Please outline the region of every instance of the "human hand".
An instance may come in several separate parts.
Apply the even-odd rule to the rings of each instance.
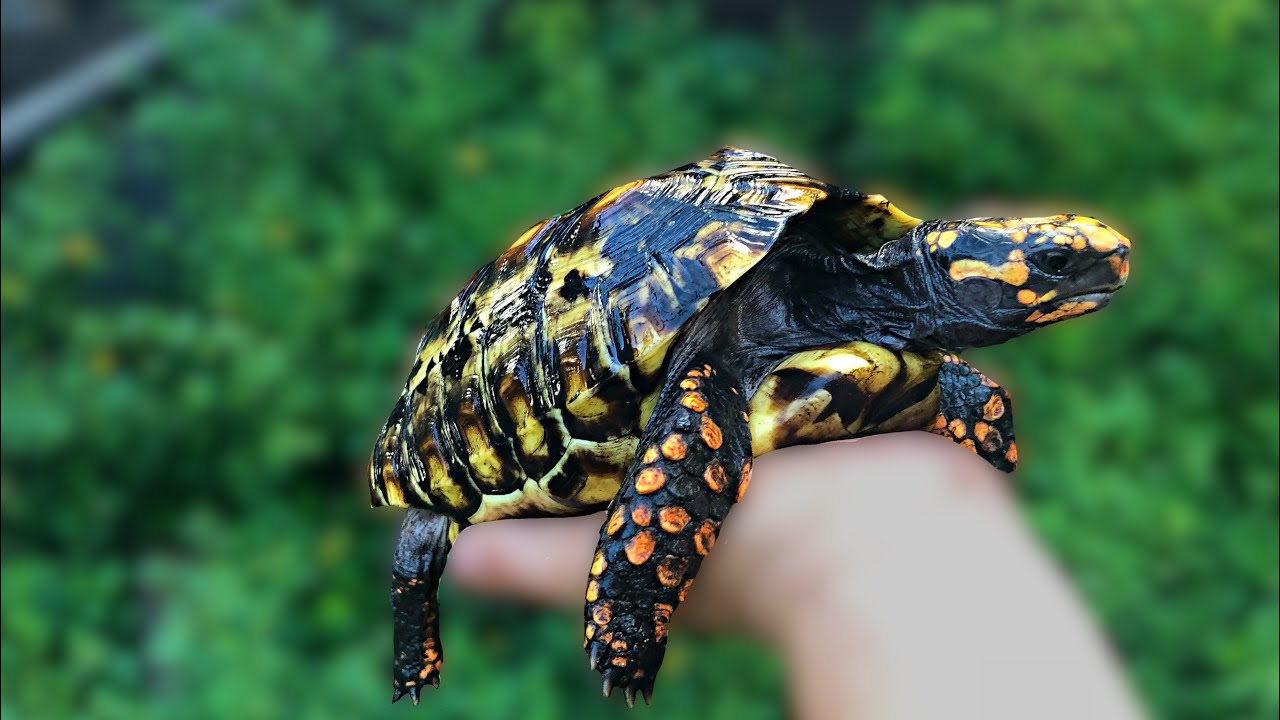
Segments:
[[[779,649],[786,661],[793,714],[805,719],[1002,718],[1135,718],[1142,717],[1107,647],[1061,575],[1023,525],[999,472],[945,440],[921,432],[782,450],[757,459],[748,494],[725,521],[718,544],[672,622],[712,629],[744,629]],[[516,520],[474,526],[454,549],[446,575],[470,590],[558,605],[579,605],[602,519],[601,515],[554,521]]]

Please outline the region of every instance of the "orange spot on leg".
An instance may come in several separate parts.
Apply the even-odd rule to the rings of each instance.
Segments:
[[[974,435],[978,442],[982,442],[986,440],[987,436],[991,429],[987,423],[978,420],[974,427]]]
[[[607,562],[604,557],[603,552],[598,551],[595,556],[589,573],[593,576],[600,576],[607,567]]]
[[[701,436],[705,444],[713,450],[721,447],[723,440],[721,429],[709,416],[701,416]]]
[[[993,421],[998,419],[1005,414],[1005,407],[1003,399],[997,394],[993,394],[984,405],[983,410],[983,418],[988,421]]]
[[[714,546],[716,539],[716,526],[714,521],[710,520],[704,520],[695,533],[694,538],[695,548],[699,555],[706,556]]]
[[[662,508],[659,513],[659,520],[661,528],[668,533],[678,533],[689,523],[690,517],[685,509],[677,506]]]
[[[669,555],[663,558],[659,563],[657,569],[657,576],[661,584],[665,587],[671,588],[677,586],[683,581],[688,565],[688,559]]]
[[[967,432],[967,428],[964,422],[958,418],[950,422],[948,426],[951,433],[957,438],[963,438]]]
[[[695,412],[704,412],[707,407],[707,402],[705,396],[697,392],[688,392],[681,398],[681,405]]]
[[[666,479],[665,475],[660,469],[654,468],[646,468],[638,474],[636,482],[636,489],[639,494],[651,494],[664,486]]]
[[[639,502],[633,509],[631,513],[631,519],[636,525],[643,526],[648,526],[651,521],[652,513],[650,505],[644,502]]]
[[[642,531],[628,540],[625,546],[625,552],[629,562],[635,565],[640,565],[646,562],[651,556],[655,546],[654,538],[650,531]]]
[[[623,526],[625,521],[626,510],[625,506],[619,505],[612,514],[606,526],[606,533],[611,536],[616,534]]]
[[[673,432],[663,442],[661,446],[661,452],[663,456],[672,461],[678,461],[684,459],[687,454],[687,446],[682,436]]]
[[[723,491],[727,484],[727,476],[722,466],[719,461],[713,459],[708,465],[704,473],[704,480],[709,489],[718,493]]]

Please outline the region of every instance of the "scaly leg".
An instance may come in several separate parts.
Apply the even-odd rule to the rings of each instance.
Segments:
[[[999,470],[1008,473],[1016,468],[1018,457],[1014,435],[1012,403],[1006,390],[955,355],[945,355],[939,373],[939,387],[940,391],[939,412],[930,428],[931,432],[945,436],[973,451]]]
[[[418,703],[422,687],[428,684],[438,687],[443,656],[439,633],[439,619],[437,590],[452,540],[457,531],[454,521],[446,516],[428,510],[412,509],[408,513],[402,525],[398,544],[394,556],[391,599],[393,612],[394,680],[393,703],[408,693],[414,704]]]
[[[684,599],[702,561],[714,545],[722,521],[748,485],[752,457],[745,402],[732,374],[704,359],[696,359],[673,369],[672,382],[663,389],[626,479],[609,508],[591,569],[586,594],[586,647],[592,668],[601,671],[605,696],[615,687],[625,687],[627,704],[632,705],[638,692],[648,701],[665,651],[667,624],[676,607]]]

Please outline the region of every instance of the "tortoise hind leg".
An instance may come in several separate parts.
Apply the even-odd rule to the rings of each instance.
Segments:
[[[391,598],[393,616],[394,682],[393,703],[408,693],[416,706],[423,686],[430,684],[438,687],[440,670],[443,660],[442,647],[439,636],[438,585],[452,541],[458,530],[456,523],[446,516],[428,510],[410,509],[403,523],[394,556]]]
[[[586,595],[586,648],[592,668],[601,671],[605,696],[616,687],[624,688],[629,706],[639,692],[648,701],[665,652],[667,624],[675,608],[683,600],[702,561],[715,542],[721,523],[746,486],[750,471],[751,451],[745,400],[731,375],[699,360],[673,369],[672,382],[664,389],[624,482],[609,508],[590,573]]]

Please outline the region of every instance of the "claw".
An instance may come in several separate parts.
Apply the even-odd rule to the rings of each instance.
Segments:
[[[416,706],[419,704],[420,699],[421,687],[415,685],[409,689],[409,694],[411,698],[413,705]]]
[[[626,702],[629,708],[633,708],[635,703],[636,693],[636,688],[633,686],[628,686],[625,690],[625,696]]]
[[[602,689],[603,696],[607,698],[611,696],[614,686],[613,678],[611,673],[606,673],[603,678]]]
[[[650,704],[652,692],[652,686],[645,686],[641,691],[646,707]]]
[[[434,674],[436,675],[432,675],[429,681],[434,688],[439,688],[440,683],[439,674]]]
[[[603,658],[604,650],[603,646],[597,643],[593,645],[590,653],[589,662],[590,669],[594,670],[598,669]]]
[[[393,694],[392,703],[399,701],[405,694],[405,690],[399,687],[393,688]]]

